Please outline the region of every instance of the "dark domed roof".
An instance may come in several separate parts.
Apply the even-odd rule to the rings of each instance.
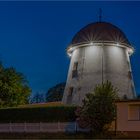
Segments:
[[[122,44],[121,43],[128,45],[132,45],[130,43],[123,32],[117,27],[111,24],[112,23],[102,22],[94,22],[96,23],[92,23],[88,25],[83,28],[77,33],[76,34],[72,40],[71,45],[74,45],[84,43],[88,43],[92,41],[94,42],[105,41],[109,41],[118,43]]]

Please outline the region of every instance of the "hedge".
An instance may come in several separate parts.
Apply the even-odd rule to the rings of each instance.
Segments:
[[[75,115],[75,111],[76,107],[74,106],[52,106],[47,107],[40,107],[34,108],[36,107],[30,108],[16,108],[0,109],[0,122],[32,122],[62,122],[75,121],[76,117]]]

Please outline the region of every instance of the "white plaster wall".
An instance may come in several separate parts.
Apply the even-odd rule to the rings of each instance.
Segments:
[[[108,47],[105,47],[104,52],[104,72],[105,78],[103,79],[111,81],[114,86],[118,88],[119,92],[119,97],[124,97],[122,96],[127,95],[128,98],[133,98],[135,94],[132,88],[133,84],[133,79],[130,79],[129,75],[128,77],[128,72],[131,71],[130,64],[130,63],[127,50],[124,48],[123,48],[112,46]]]
[[[71,59],[68,75],[67,79],[66,86],[64,93],[63,100],[64,103],[67,103],[67,98],[69,87],[74,87],[73,95],[72,100],[72,104],[77,104],[77,105],[81,104],[83,99],[87,93],[92,92],[95,87],[97,84],[101,84],[103,78],[103,82],[107,80],[111,81],[113,85],[119,89],[119,97],[123,97],[126,94],[128,98],[133,98],[135,94],[134,95],[134,91],[132,88],[133,83],[133,79],[128,78],[128,71],[131,71],[129,58],[127,50],[124,48],[119,47],[115,46],[107,46],[103,45],[105,46],[87,46],[74,50],[72,54]],[[74,63],[74,62],[78,62],[78,78],[72,78],[72,71]],[[102,76],[102,72],[103,70],[103,74]]]

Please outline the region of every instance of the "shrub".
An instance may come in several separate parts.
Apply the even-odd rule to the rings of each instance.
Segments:
[[[74,114],[76,107],[74,106],[47,106],[49,107],[44,107],[22,108],[14,108],[0,109],[0,122],[59,122],[57,121],[62,122],[75,121],[75,112]]]
[[[76,110],[76,114],[78,117],[77,121],[81,127],[88,128],[95,134],[101,134],[105,133],[109,130],[110,126],[110,125],[114,120],[116,116],[116,111],[115,100],[118,99],[117,89],[110,83],[112,82],[107,81],[107,82],[100,84],[102,85],[97,85],[94,90],[94,91],[86,95],[85,99],[83,101],[83,105]]]

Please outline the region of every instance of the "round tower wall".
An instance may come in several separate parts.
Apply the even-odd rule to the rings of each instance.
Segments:
[[[69,104],[77,104],[77,105],[81,104],[83,99],[84,99],[86,94],[93,91],[96,85],[106,81],[110,81],[113,85],[115,87],[118,89],[118,93],[119,97],[124,98],[122,97],[127,96],[127,98],[133,98],[135,95],[134,85],[131,70],[129,57],[127,49],[114,45],[106,45],[102,44],[97,46],[95,45],[80,47],[76,49],[72,52],[71,60],[68,75],[66,85],[63,98],[63,102]]]

